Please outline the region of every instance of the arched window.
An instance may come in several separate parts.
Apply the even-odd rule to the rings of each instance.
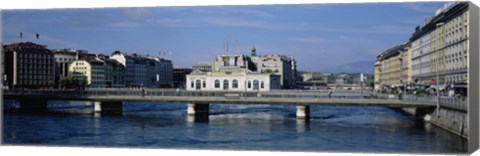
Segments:
[[[264,81],[261,81],[261,86],[260,86],[263,90],[264,86]]]
[[[204,80],[202,83],[202,88],[206,88],[206,82]]]
[[[215,88],[220,88],[220,82],[217,78],[217,80],[215,80],[214,84]]]
[[[238,80],[234,79],[232,82],[232,88],[238,88]]]
[[[196,80],[195,84],[196,83],[195,85],[196,87],[195,86],[196,90],[200,90],[201,88],[200,84],[201,86],[201,81],[200,80]]]
[[[259,90],[259,81],[258,80],[254,80],[253,83],[253,90]]]
[[[224,90],[228,90],[229,84],[228,80],[225,79],[223,82],[223,88]]]
[[[194,88],[194,81],[192,79],[191,84],[191,88]]]
[[[251,86],[251,81],[248,81],[248,87],[250,90]]]

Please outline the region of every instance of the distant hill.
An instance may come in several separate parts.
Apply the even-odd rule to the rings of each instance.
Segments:
[[[343,72],[348,73],[368,73],[373,74],[373,69],[374,61],[356,61],[358,62],[354,62],[337,66],[329,68],[330,69],[325,69],[322,71],[334,73],[339,73]]]

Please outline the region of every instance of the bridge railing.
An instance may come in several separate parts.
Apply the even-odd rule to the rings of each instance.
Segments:
[[[453,97],[441,96],[439,99],[439,104],[441,107],[459,110],[463,111],[467,111],[468,109],[468,101]],[[431,103],[436,103],[437,101],[437,97],[435,96],[429,96],[421,97],[414,95],[402,95],[401,100],[407,101],[411,101]],[[397,94],[383,94],[376,93],[372,94],[372,97],[380,99],[400,99],[400,96]]]
[[[232,91],[189,91],[177,89],[154,89],[150,88],[146,89],[136,88],[91,88],[84,90],[62,90],[58,89],[42,90],[7,90],[3,93],[10,94],[41,95],[69,96],[70,95],[96,95],[107,96],[105,95],[120,96],[124,95],[135,96],[198,96],[221,97],[231,98],[238,97],[255,97],[278,98],[362,98],[362,93],[360,91],[338,90],[331,93],[333,94],[329,94],[330,92],[326,90],[282,90],[260,91],[250,91],[246,92]],[[363,94],[365,96],[369,96],[370,94],[367,90]]]
[[[273,90],[265,92],[266,91],[250,91],[246,92],[232,91],[191,91],[171,89],[113,89],[91,89],[86,92],[94,95],[142,95],[142,91],[144,95],[163,96],[200,96],[223,97],[233,97],[237,96],[242,97],[260,97],[283,98],[328,98],[329,92],[327,91],[319,91],[291,90]],[[331,93],[331,98],[361,98],[361,92],[347,91],[339,91]],[[365,92],[364,95],[368,96],[370,92]]]
[[[329,96],[329,91],[316,91],[294,90],[274,90],[266,92],[245,92],[223,91],[191,91],[172,89],[143,89],[121,88],[103,88],[99,89],[73,90],[5,90],[3,94],[30,95],[66,97],[93,96],[172,96],[205,97],[243,98],[296,98],[300,99],[311,98],[330,98],[335,99],[350,98],[348,99],[356,98],[360,99],[365,97],[389,100],[399,100],[398,95],[390,94],[383,94],[364,92],[364,96],[362,97],[360,92],[350,91],[335,91]],[[465,111],[467,111],[468,103],[469,102],[450,97],[440,97],[440,107],[450,108]],[[436,99],[435,96],[421,97],[410,95],[403,95],[401,100],[429,103],[436,103]]]

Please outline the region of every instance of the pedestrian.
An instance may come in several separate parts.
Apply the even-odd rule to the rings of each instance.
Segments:
[[[332,89],[331,91],[330,89],[328,94],[329,98],[331,98],[331,96],[333,93]]]
[[[402,100],[403,93],[402,90],[399,90],[398,94],[399,100]]]

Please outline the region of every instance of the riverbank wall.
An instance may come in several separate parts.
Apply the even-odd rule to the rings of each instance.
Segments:
[[[436,109],[433,110],[433,111],[420,108],[402,108],[401,110],[406,113],[424,120],[425,121],[435,125],[444,129],[460,136],[466,139],[468,139],[468,128],[469,130],[468,123],[468,114],[465,112],[449,109],[440,107],[442,108]]]

